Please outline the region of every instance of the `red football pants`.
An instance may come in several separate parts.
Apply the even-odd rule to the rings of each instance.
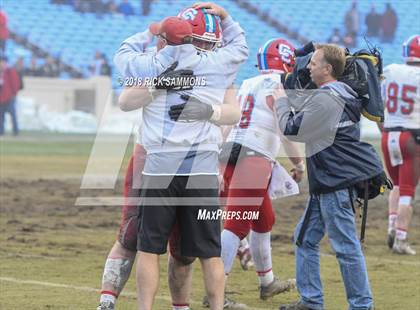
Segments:
[[[414,139],[409,131],[404,131],[400,133],[399,142],[402,158],[402,164],[395,166],[391,166],[390,153],[388,146],[389,132],[383,132],[381,144],[385,163],[388,173],[392,180],[395,186],[399,186],[400,196],[409,196],[414,197],[415,192],[415,188],[418,182],[420,173],[420,146],[414,142]]]
[[[257,220],[241,219],[227,219],[224,224],[224,228],[236,234],[241,240],[247,236],[251,229],[256,232],[263,233],[271,231],[275,221],[275,214],[268,193],[268,187],[271,175],[272,165],[270,161],[264,157],[254,156],[250,156],[239,159],[235,166],[229,164],[220,168],[224,171],[223,175],[225,188],[220,197],[227,198],[226,211],[233,211],[242,213],[247,212],[259,211],[259,216]]]

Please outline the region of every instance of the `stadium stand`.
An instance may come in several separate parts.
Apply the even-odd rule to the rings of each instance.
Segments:
[[[168,14],[175,14],[181,9],[190,5],[193,1],[188,0],[172,1],[161,1],[153,2],[151,12],[148,16],[140,16],[140,1],[130,0],[137,15],[129,16],[124,16],[116,14],[107,14],[99,16],[94,13],[78,13],[69,5],[59,5],[51,4],[49,0],[28,1],[22,2],[9,0],[4,2],[3,7],[9,17],[9,28],[20,36],[24,36],[31,42],[35,42],[41,48],[87,75],[89,65],[93,59],[95,51],[99,50],[110,60],[123,39],[146,28],[152,21],[160,20]],[[250,49],[250,57],[239,73],[238,82],[256,73],[256,56],[257,48],[268,39],[280,36],[285,37],[296,45],[300,45],[305,38],[317,41],[325,41],[334,27],[344,28],[343,22],[345,13],[351,4],[350,0],[342,1],[308,0],[296,2],[291,1],[237,0],[223,0],[217,2],[226,8],[241,24],[247,34],[247,38]],[[374,44],[380,44],[383,54],[385,64],[401,61],[401,45],[404,39],[413,33],[413,25],[418,24],[420,8],[420,3],[416,0],[408,0],[399,2],[395,9],[400,18],[394,43],[380,43],[378,39],[369,39]],[[298,40],[289,37],[283,33],[279,33],[277,29],[241,6],[244,1],[249,3],[284,24],[293,32],[299,34]],[[361,30],[358,40],[359,46],[366,47],[362,36],[365,32],[364,17],[369,10],[372,2],[368,1],[358,1],[358,8],[361,15]],[[375,0],[377,12],[382,12],[387,1],[383,0]],[[116,87],[117,73],[113,69],[113,80]]]
[[[317,0],[293,1],[275,1],[253,0],[249,2],[268,14],[280,20],[292,30],[297,32],[306,39],[318,41],[325,41],[330,34],[333,28],[338,27],[344,34],[344,17],[346,12],[352,4],[352,0],[339,1]],[[419,32],[420,8],[420,2],[416,0],[399,1],[394,7],[398,17],[398,25],[396,35],[392,43],[384,43],[376,38],[368,38],[372,44],[380,46],[383,53],[384,65],[402,61],[402,43],[415,31]],[[358,1],[357,5],[360,15],[360,32],[357,38],[358,48],[365,48],[366,46],[363,37],[366,32],[366,28],[364,22],[364,18],[369,11],[372,4],[375,4],[377,12],[381,14],[385,9],[385,4],[391,2],[388,0],[376,0],[374,1]]]
[[[30,58],[32,54],[32,52],[28,49],[16,43],[12,40],[8,40],[6,47],[6,49],[5,54],[8,55],[8,61],[11,65],[15,64],[18,59],[18,58],[22,57],[24,60],[24,64],[25,66],[29,66]]]
[[[168,12],[178,13],[182,8],[189,6],[193,2],[184,0],[171,2],[161,1],[153,3],[152,11],[149,16],[127,16],[107,14],[99,18],[93,13],[86,13],[82,14],[74,11],[69,5],[53,5],[47,0],[39,0],[22,3],[11,1],[5,3],[4,8],[9,16],[9,27],[18,34],[27,37],[29,41],[36,42],[42,48],[47,50],[52,54],[59,57],[62,61],[86,73],[87,67],[92,60],[96,50],[102,51],[110,60],[122,40],[138,31],[144,30],[151,22],[160,20],[166,16]],[[248,39],[251,50],[250,58],[239,73],[238,81],[257,73],[255,66],[257,47],[269,39],[280,35],[274,28],[269,26],[231,1],[217,1],[226,8],[242,25],[247,33],[252,34],[259,28],[258,35],[249,35]],[[139,12],[139,7],[132,1],[135,10]],[[117,74],[113,72],[113,81],[117,81]]]

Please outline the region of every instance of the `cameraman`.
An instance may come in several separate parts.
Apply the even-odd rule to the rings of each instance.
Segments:
[[[282,310],[324,309],[323,291],[320,276],[320,259],[319,244],[326,232],[338,260],[348,299],[349,309],[373,309],[373,301],[363,253],[356,233],[353,203],[357,195],[355,188],[360,182],[373,178],[383,171],[381,161],[372,146],[360,141],[360,131],[359,122],[363,103],[357,98],[357,94],[347,85],[336,80],[343,74],[346,61],[344,50],[336,44],[317,45],[308,66],[311,80],[317,88],[302,96],[301,90],[296,94],[281,92],[276,103],[276,111],[281,131],[291,140],[305,143],[310,196],[305,213],[295,229],[295,239],[296,273],[297,285],[301,298],[297,303],[280,306]]]

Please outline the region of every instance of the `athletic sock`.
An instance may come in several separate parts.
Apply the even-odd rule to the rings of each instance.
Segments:
[[[103,277],[102,282],[102,287],[113,288],[111,291],[110,289],[101,291],[101,297],[100,302],[107,301],[112,301],[115,305],[116,299],[128,280],[134,261],[130,259],[116,258],[107,258],[104,269]]]
[[[403,229],[397,228],[396,231],[396,239],[401,240],[405,240],[407,237],[407,231]]]
[[[257,273],[259,281],[259,285],[265,287],[269,285],[273,282],[274,278],[274,275],[272,269],[266,271],[260,272],[257,271]]]
[[[388,233],[389,233],[393,230],[395,230],[395,223],[397,218],[397,214],[395,213],[391,213],[389,214],[388,229]]]
[[[190,304],[172,304],[172,310],[190,310],[189,305]]]
[[[240,244],[238,250],[239,252],[243,252],[247,249],[249,249],[249,244],[247,238],[243,238],[240,242]]]
[[[263,233],[259,233],[251,230],[250,237],[250,245],[251,255],[253,258],[256,270],[259,280],[261,286],[266,286],[270,284],[274,280],[274,276],[272,270],[271,244],[270,237],[272,232]]]
[[[239,247],[240,241],[239,237],[232,232],[228,230],[224,229],[222,232],[221,237],[222,248],[221,255],[224,265],[224,270],[225,274],[229,274],[232,268]]]
[[[117,295],[115,292],[109,291],[101,291],[100,302],[101,303],[112,302],[114,304],[116,303]]]

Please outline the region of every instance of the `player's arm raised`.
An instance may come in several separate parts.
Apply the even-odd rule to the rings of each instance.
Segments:
[[[225,9],[220,6],[210,2],[198,2],[192,6],[196,9],[204,8],[208,13],[216,15],[220,17],[223,31],[223,46],[217,50],[218,59],[218,63],[223,69],[227,76],[238,71],[239,66],[247,60],[249,53],[248,45],[247,44],[244,30],[240,26],[238,22],[235,22]],[[233,83],[233,80],[228,80],[229,85]]]
[[[152,40],[153,36],[149,30],[138,33],[124,40],[114,57],[114,62],[119,72],[124,79],[128,77],[140,78],[143,79],[156,77],[163,72],[173,64],[175,60],[170,54],[169,49],[160,53],[156,53],[155,51],[147,52],[146,48]]]

